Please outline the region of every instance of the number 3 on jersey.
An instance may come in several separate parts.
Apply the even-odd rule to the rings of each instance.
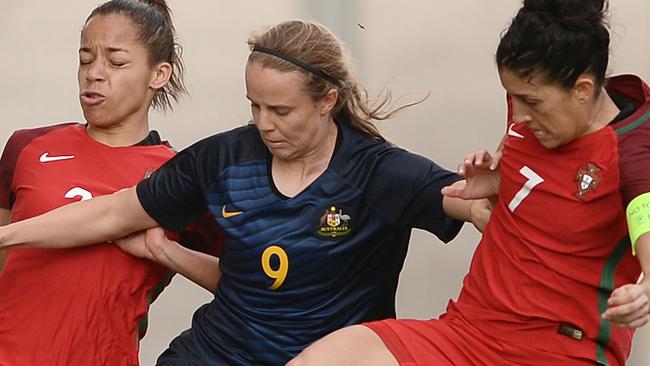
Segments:
[[[74,187],[67,192],[66,193],[64,197],[69,199],[73,199],[77,197],[79,197],[81,202],[92,198],[92,193],[82,188],[78,187]]]
[[[284,282],[288,273],[289,263],[287,253],[281,247],[273,245],[266,248],[262,254],[261,261],[262,267],[266,275],[276,281],[268,288],[271,290],[277,290]],[[272,257],[277,257],[278,265],[277,269],[274,269],[271,264]]]
[[[540,184],[545,180],[535,172],[528,167],[524,165],[519,171],[527,180],[524,185],[516,194],[513,198],[508,205],[509,210],[513,212],[531,192],[533,188]]]

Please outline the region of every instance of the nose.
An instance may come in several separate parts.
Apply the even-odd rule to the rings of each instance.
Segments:
[[[99,81],[104,80],[106,76],[105,73],[106,72],[105,67],[102,62],[94,61],[88,65],[86,70],[85,77],[87,81]]]
[[[513,122],[518,123],[526,123],[532,121],[532,117],[527,107],[521,102],[517,101],[513,99],[512,102],[512,114]]]
[[[271,131],[275,129],[275,127],[272,121],[272,113],[264,108],[259,108],[259,110],[253,112],[253,118],[256,125],[259,131],[263,131],[266,132]]]

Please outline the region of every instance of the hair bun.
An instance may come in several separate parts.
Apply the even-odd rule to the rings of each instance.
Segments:
[[[602,22],[605,13],[607,9],[607,0],[524,0],[522,11],[533,13],[547,14],[562,22],[571,23],[582,20],[597,22]]]

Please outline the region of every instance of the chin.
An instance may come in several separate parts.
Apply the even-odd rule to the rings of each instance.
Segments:
[[[103,127],[110,126],[112,123],[107,119],[103,116],[99,114],[88,113],[84,113],[84,117],[86,122],[90,125],[98,127]]]
[[[295,152],[288,149],[282,148],[272,148],[274,149],[269,148],[269,150],[272,156],[281,160],[286,160],[284,161],[293,160],[295,157]]]
[[[275,158],[282,160],[290,160],[292,159],[292,155],[289,152],[281,150],[276,149],[274,150],[270,150],[272,156]]]
[[[557,148],[567,143],[565,142],[559,142],[555,140],[551,140],[553,141],[540,141],[540,144],[543,146],[548,149],[552,149]]]

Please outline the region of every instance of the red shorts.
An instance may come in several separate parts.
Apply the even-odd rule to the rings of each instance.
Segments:
[[[441,320],[402,320],[390,319],[362,324],[375,332],[382,340],[388,349],[402,366],[431,365],[457,365],[461,366],[474,365],[573,365],[577,366],[584,365],[595,366],[595,360],[581,359],[537,349],[532,346],[513,345],[493,338],[480,331],[467,322],[460,314],[446,314]],[[536,340],[521,340],[533,345]],[[609,365],[619,365],[614,361],[610,360]]]

